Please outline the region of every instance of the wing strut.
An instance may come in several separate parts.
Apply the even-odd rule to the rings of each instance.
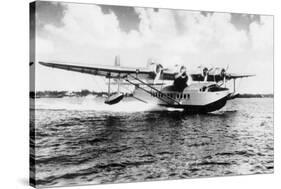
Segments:
[[[118,88],[118,92],[116,93],[111,94],[110,91],[110,87],[111,81],[110,83],[111,76],[112,75],[108,74],[109,83],[108,84],[108,96],[105,101],[104,103],[108,104],[110,105],[115,104],[119,102],[123,99],[124,95],[124,94],[119,92],[119,85]]]
[[[108,90],[108,98],[110,95],[110,74],[108,78],[109,79]]]
[[[236,78],[234,78],[233,81],[233,92],[229,94],[228,99],[229,100],[231,100],[237,98],[237,97],[239,94],[240,93],[236,93]]]
[[[236,79],[233,79],[233,84],[234,94],[236,91]]]
[[[169,99],[175,103],[179,105],[180,105],[180,103],[174,99],[168,96],[164,93],[157,89],[146,83],[140,79],[132,75],[127,75],[127,77],[129,76],[138,81],[142,84],[146,86],[160,94],[162,95],[160,96],[167,97],[165,98]],[[147,90],[142,87],[139,86],[139,85],[132,82],[127,78],[125,80],[131,84],[141,89],[149,94],[153,95],[152,94],[151,92]],[[172,104],[170,102],[163,98],[158,96],[155,97],[157,98],[168,104]]]

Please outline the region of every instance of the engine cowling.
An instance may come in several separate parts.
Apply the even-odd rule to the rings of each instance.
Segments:
[[[226,69],[222,68],[220,72],[221,77],[223,77],[223,79],[226,75]]]
[[[226,71],[226,69],[225,68],[221,68],[217,67],[218,68],[211,68],[209,72],[209,74],[210,76],[208,80],[211,81],[219,82],[223,82],[223,84],[227,74]]]
[[[203,78],[204,77],[206,77],[208,73],[209,69],[206,67],[204,67],[202,71]]]

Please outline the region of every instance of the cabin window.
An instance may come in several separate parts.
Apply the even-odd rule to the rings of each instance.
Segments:
[[[187,95],[188,99],[190,99],[190,94]]]
[[[177,98],[180,98],[180,96],[181,95],[177,94]]]
[[[186,99],[186,94],[185,95],[184,93],[183,98]]]

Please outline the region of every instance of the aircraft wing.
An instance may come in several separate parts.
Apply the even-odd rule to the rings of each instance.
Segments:
[[[242,78],[256,76],[252,74],[234,74],[226,73],[225,78],[226,79],[228,80]],[[209,74],[207,78],[207,81],[214,81],[219,82],[217,81],[222,81],[224,78],[222,75],[218,74]],[[195,74],[190,74],[190,77],[191,75],[193,81],[204,81],[204,76],[201,74],[197,74],[197,73]]]
[[[253,74],[226,74],[226,79],[233,79],[242,78],[256,76]]]
[[[49,67],[54,68],[70,71],[78,72],[83,73],[100,76],[115,78],[122,78],[130,74],[137,74],[139,78],[140,77],[147,78],[153,78],[154,72],[146,68],[134,68],[110,66],[89,65],[68,64],[45,62],[40,61],[39,64]]]
[[[83,73],[100,76],[115,78],[123,78],[127,76],[132,74],[142,79],[155,79],[156,75],[156,73],[152,70],[148,68],[134,68],[130,67],[112,66],[89,65],[67,64],[63,63],[47,62],[45,62],[39,61],[39,64],[49,67],[54,68],[70,71],[78,72]],[[175,74],[174,72],[171,72],[167,70],[163,70],[163,72],[161,75],[161,79],[168,80],[174,80]]]

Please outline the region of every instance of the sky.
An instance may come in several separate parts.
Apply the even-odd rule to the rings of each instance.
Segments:
[[[148,60],[152,59],[166,67],[172,68],[177,64],[186,66],[188,70],[195,70],[198,66],[217,67],[228,67],[228,72],[235,73],[249,73],[256,74],[256,77],[243,79],[237,82],[238,92],[245,93],[273,93],[273,16],[231,13],[224,13],[166,9],[85,4],[49,2],[39,1],[36,6],[35,35],[36,50],[35,51],[36,61],[43,61],[97,65],[114,65],[114,56],[119,55],[121,66],[140,67],[145,67]],[[106,90],[104,78],[45,67],[36,64],[36,90],[79,90],[83,89],[96,90]]]

